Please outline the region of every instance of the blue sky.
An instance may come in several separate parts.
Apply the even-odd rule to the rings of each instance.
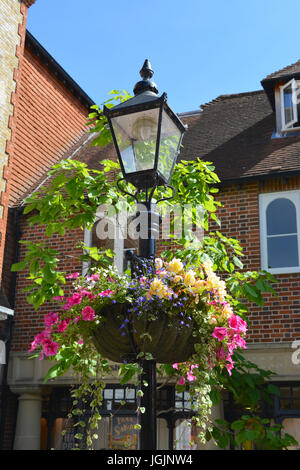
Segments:
[[[203,0],[101,0],[37,0],[28,13],[27,28],[45,48],[97,104],[101,104],[106,100],[111,89],[125,89],[132,94],[133,85],[139,80],[139,71],[145,59],[149,58],[155,73],[153,78],[157,85],[160,93],[167,92],[169,105],[177,112],[191,111],[222,94],[238,93],[261,89],[260,81],[267,75],[300,59],[300,30],[299,26],[300,0],[216,0],[208,2]]]

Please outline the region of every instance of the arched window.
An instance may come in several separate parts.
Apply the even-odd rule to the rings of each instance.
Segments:
[[[300,270],[299,256],[300,250],[299,231],[300,223],[299,225],[300,191],[290,191],[288,192],[265,194],[260,195],[260,211],[262,268],[274,273],[295,272]]]

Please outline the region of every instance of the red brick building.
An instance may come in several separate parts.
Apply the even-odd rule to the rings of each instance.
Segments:
[[[15,282],[16,278],[10,270],[18,255],[18,241],[22,235],[22,221],[20,221],[20,205],[28,192],[43,180],[47,171],[64,156],[66,151],[79,143],[83,136],[85,141],[86,121],[90,107],[94,103],[66,72],[47,52],[26,29],[25,19],[20,30],[22,34],[18,68],[14,73],[16,84],[11,100],[13,104],[13,114],[9,117],[10,137],[5,145],[9,156],[8,165],[4,170],[6,181],[5,190],[2,194],[2,202],[5,201],[2,223],[1,247],[4,255],[0,257],[2,272],[1,286],[2,288],[1,303],[4,313],[0,319],[0,334],[1,346],[5,342],[7,358],[13,346],[11,334],[13,322],[17,331],[30,329],[34,326],[30,316],[31,309],[23,303],[24,311],[20,317],[5,315],[6,311],[14,310],[18,302]],[[1,364],[1,401],[0,428],[1,448],[12,448],[15,423],[16,402],[11,405],[11,392],[7,385],[7,367]],[[19,350],[27,351],[27,335]]]
[[[181,119],[188,125],[180,158],[187,160],[198,158],[213,162],[221,180],[218,198],[224,204],[218,214],[221,221],[221,232],[239,240],[244,248],[245,256],[244,263],[247,270],[267,269],[276,275],[278,298],[269,296],[263,308],[252,307],[250,313],[251,328],[249,334],[246,356],[264,368],[277,372],[276,380],[281,388],[282,397],[274,401],[273,418],[300,440],[300,382],[297,349],[300,345],[300,130],[298,122],[297,83],[300,78],[300,62],[262,80],[263,89],[255,92],[221,96],[194,112],[180,114]],[[68,388],[74,379],[70,376],[64,376],[47,386],[43,385],[43,377],[49,365],[44,361],[28,360],[28,347],[34,335],[40,331],[47,306],[36,312],[27,303],[23,288],[27,285],[26,273],[10,274],[10,264],[24,257],[24,247],[16,248],[18,239],[41,239],[42,230],[29,226],[26,216],[22,214],[23,198],[45,182],[47,172],[52,164],[67,156],[86,162],[91,167],[96,168],[102,158],[116,158],[112,145],[102,149],[89,146],[91,135],[84,132],[87,113],[92,101],[28,32],[16,95],[14,126],[11,142],[12,156],[12,168],[9,174],[10,208],[6,236],[3,283],[7,297],[14,312],[12,327],[8,331],[9,368],[5,367],[2,395],[1,434],[3,448],[26,449],[69,448],[72,444],[72,432],[67,433],[69,441],[61,442],[60,430],[64,425],[70,398]],[[116,385],[116,378],[108,376],[102,433],[98,448],[109,447],[109,413],[124,395],[124,390]],[[182,431],[180,421],[182,414],[175,414],[158,419],[159,445],[161,449],[173,448],[173,441]],[[55,237],[51,240],[61,252],[64,265],[69,271],[82,269],[72,261],[72,234],[93,244],[92,233],[75,232],[63,238]],[[162,389],[159,400],[167,400],[179,411],[184,404],[184,396],[175,395],[172,387]],[[116,262],[122,265],[125,246],[121,243],[116,248]],[[230,417],[231,411],[225,403],[216,413]],[[126,419],[131,420],[132,414],[129,410]],[[184,439],[179,444],[184,447]]]

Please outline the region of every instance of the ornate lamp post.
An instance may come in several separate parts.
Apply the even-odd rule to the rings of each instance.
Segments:
[[[109,109],[105,106],[103,111],[108,121],[121,168],[124,180],[134,186],[137,190],[137,194],[142,191],[146,194],[143,204],[148,214],[148,236],[140,240],[139,258],[150,258],[155,256],[155,233],[160,227],[151,225],[152,216],[155,211],[155,205],[151,202],[154,191],[159,186],[168,186],[170,182],[175,163],[179,152],[182,139],[186,127],[168,105],[166,92],[159,97],[156,84],[151,80],[153,73],[149,60],[146,59],[140,73],[142,80],[137,83],[134,88],[134,97],[121,104]],[[148,385],[144,390],[141,406],[145,407],[145,413],[141,414],[141,423],[142,427],[140,445],[141,449],[156,450],[156,361],[144,361],[142,378]]]

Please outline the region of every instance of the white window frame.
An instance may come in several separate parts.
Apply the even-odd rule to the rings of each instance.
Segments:
[[[278,192],[268,193],[264,193],[259,195],[259,205],[260,227],[260,236],[261,258],[261,268],[273,274],[297,273],[300,272],[300,190],[293,190],[289,191]],[[280,198],[284,198],[288,199],[295,205],[296,211],[297,234],[298,238],[298,258],[299,265],[292,267],[268,268],[267,243],[267,235],[266,212],[268,207],[271,202]]]
[[[284,132],[288,132],[293,131],[297,129],[300,129],[300,127],[293,127],[293,123],[294,124],[298,121],[297,98],[297,83],[295,79],[294,78],[282,86],[280,88],[280,98],[281,120],[281,131]],[[292,88],[292,95],[293,115],[293,119],[288,123],[285,122],[285,115],[284,96],[284,92],[286,88],[287,88],[291,86]]]

